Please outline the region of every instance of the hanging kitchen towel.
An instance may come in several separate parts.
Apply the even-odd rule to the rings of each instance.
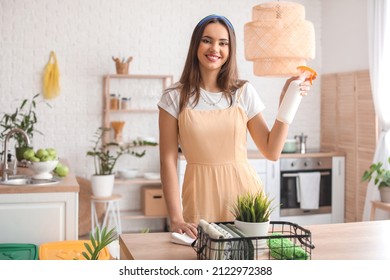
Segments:
[[[320,172],[299,172],[297,180],[297,201],[300,202],[300,209],[318,209],[319,207],[320,186],[321,174]]]
[[[60,76],[58,64],[57,60],[56,55],[53,50],[52,52],[51,50],[49,60],[45,67],[44,75],[43,80],[43,97],[46,99],[52,99],[58,96],[60,92],[60,86],[59,82]]]

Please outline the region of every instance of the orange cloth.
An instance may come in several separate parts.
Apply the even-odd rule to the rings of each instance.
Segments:
[[[246,143],[248,118],[245,112],[238,104],[242,90],[235,102],[230,108],[213,110],[194,110],[188,107],[181,112],[178,119],[179,127],[179,142],[187,162],[182,191],[183,214],[185,221],[197,223],[202,219],[211,222],[234,221],[231,210],[236,200],[237,195],[251,190],[255,191],[263,189],[263,185],[255,171],[249,163],[247,157],[247,147]]]

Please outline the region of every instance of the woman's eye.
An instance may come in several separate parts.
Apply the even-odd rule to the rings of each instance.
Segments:
[[[228,42],[220,42],[220,45],[223,46],[228,46]]]
[[[202,42],[207,44],[212,42],[208,39],[202,39]]]

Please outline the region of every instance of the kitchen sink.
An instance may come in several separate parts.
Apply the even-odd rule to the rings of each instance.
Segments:
[[[18,175],[8,176],[8,180],[4,181],[0,181],[0,185],[27,185],[34,186],[49,185],[56,184],[61,181],[60,180],[60,179],[54,177],[51,179],[36,179],[29,177],[31,176]]]

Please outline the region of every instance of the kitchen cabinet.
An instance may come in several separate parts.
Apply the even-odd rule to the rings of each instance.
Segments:
[[[366,169],[370,167],[375,150],[378,132],[378,127],[374,109],[370,84],[369,71],[362,71],[328,74],[322,75],[321,90],[321,149],[341,152],[345,154],[345,222],[361,221],[367,189],[367,183],[361,182],[361,177]]]
[[[67,177],[62,179],[59,183],[52,185],[33,186],[27,185],[0,185],[0,222],[1,226],[0,237],[0,243],[30,243],[38,245],[48,242],[53,242],[78,239],[78,202],[79,186],[72,171]],[[25,171],[30,171],[23,168],[22,172]]]
[[[77,234],[78,230],[77,226],[78,216],[77,208],[78,193],[46,193],[42,194],[34,193],[20,195],[18,194],[12,194],[0,195],[0,218],[1,224],[0,243],[30,243],[38,245],[42,243],[69,240],[78,240]]]
[[[112,74],[104,76],[103,81],[103,127],[111,127],[111,122],[120,120],[126,122],[123,132],[123,143],[120,144],[126,145],[146,133],[150,136],[156,134],[155,127],[149,122],[157,123],[157,103],[163,91],[172,83],[173,77],[170,75],[124,75]],[[158,219],[161,225],[161,220],[165,220],[166,216],[144,216],[141,207],[141,188],[145,185],[156,185],[161,184],[160,180],[151,180],[140,177],[132,179],[116,179],[115,182],[114,192],[121,194],[123,198],[120,204],[122,224],[124,231],[137,231],[146,227],[150,228],[154,226],[143,226],[150,221]],[[129,101],[128,107],[124,108],[119,105],[117,109],[113,109],[110,105],[110,96],[113,92],[118,96],[127,98]],[[139,169],[138,165],[141,159],[132,157],[131,167]],[[117,163],[117,168],[128,168],[130,162],[121,161]],[[106,143],[114,139],[113,135],[107,134],[102,143]],[[158,149],[152,146],[147,152],[157,153]],[[125,221],[132,224],[129,229]],[[144,147],[136,147],[135,149],[141,149]]]

